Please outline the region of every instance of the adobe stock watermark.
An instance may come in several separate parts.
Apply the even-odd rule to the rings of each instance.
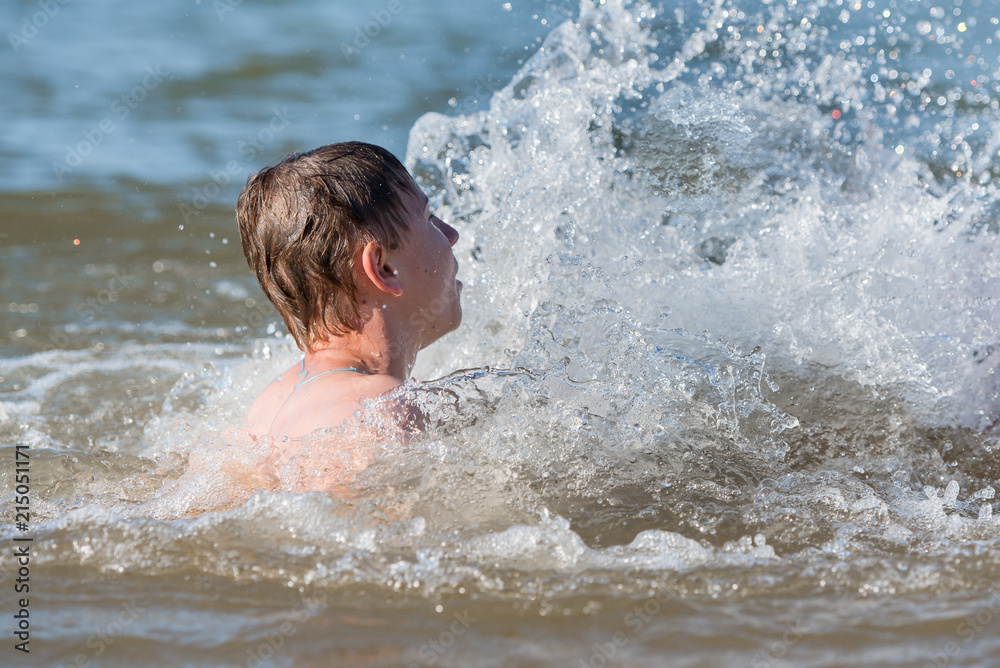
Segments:
[[[579,659],[579,668],[603,668],[616,665],[614,660],[620,650],[627,646],[630,641],[630,636],[636,636],[662,609],[662,605],[674,596],[665,591],[658,591],[654,596],[645,600],[641,605],[637,605],[623,617],[623,623],[630,633],[626,634],[624,630],[615,631],[605,643],[596,642],[591,645],[593,652],[588,659]]]
[[[245,663],[233,664],[232,668],[262,668],[270,663],[276,652],[282,648],[287,640],[298,632],[302,624],[319,614],[326,606],[327,597],[325,593],[321,592],[315,596],[305,598],[292,612],[292,619],[283,621],[276,631],[265,634],[259,644],[255,647],[247,650]]]
[[[791,648],[795,646],[808,631],[797,620],[786,625],[786,629],[781,638],[770,643],[767,648],[754,655],[751,660],[751,668],[770,668],[775,665],[775,661],[781,660]]]
[[[495,93],[503,87],[501,84],[494,85],[494,83],[483,77],[478,77],[475,82],[476,86],[472,93],[464,97],[461,101],[454,99],[449,100],[449,104],[450,110],[460,115],[465,115],[476,110],[479,105],[485,101],[487,108],[490,100]]]
[[[51,164],[55,175],[61,182],[65,175],[71,173],[83,163],[85,158],[91,154],[110,135],[116,130],[115,120],[123,122],[167,77],[158,66],[147,66],[140,83],[134,86],[127,92],[122,94],[111,103],[110,110],[114,116],[105,116],[94,127],[83,130],[83,139],[75,144],[66,146],[66,155],[63,162],[55,161]]]
[[[60,6],[68,4],[71,0],[38,0],[36,4],[41,8],[30,16],[22,16],[19,32],[8,31],[8,40],[13,50],[16,54],[21,47],[25,45],[39,33],[60,11]]]
[[[127,268],[112,267],[110,271],[110,277],[104,287],[77,303],[75,312],[79,319],[90,322],[120,299],[121,293],[129,288],[136,279]],[[72,341],[71,335],[64,330],[53,328],[48,333],[48,350],[57,349],[67,349]],[[38,312],[38,305],[34,303],[24,304],[11,303],[7,306],[9,311],[25,314]],[[21,338],[28,336],[27,328],[22,327],[10,333],[10,337],[14,339]],[[100,348],[105,344],[99,342],[95,344]]]
[[[340,45],[340,49],[346,61],[350,64],[354,55],[369,47],[382,32],[386,28],[391,24],[395,16],[402,12],[403,7],[402,0],[389,0],[383,9],[369,11],[372,19],[356,26],[352,42],[342,41]]]
[[[214,0],[213,6],[220,21],[224,21],[226,14],[236,10],[236,8],[242,4],[243,0]]]
[[[956,636],[961,639],[961,643],[954,640],[947,641],[940,651],[928,653],[928,661],[924,664],[924,668],[945,668],[951,665],[962,653],[964,646],[971,642],[1000,616],[1000,593],[994,593],[989,603],[981,608],[974,614],[968,616],[959,623],[955,629]]]
[[[447,629],[438,634],[437,638],[423,644],[418,651],[419,661],[410,663],[407,668],[418,668],[436,664],[440,659],[471,627],[477,620],[469,614],[468,610],[464,610],[460,613],[452,613],[454,619]]]
[[[219,328],[216,333],[227,343],[238,343],[254,335],[256,331],[278,314],[267,300],[259,301],[252,297],[244,299],[243,305],[245,309],[232,329]]]
[[[290,117],[286,107],[281,109],[273,109],[273,114],[267,124],[256,133],[246,136],[238,151],[244,162],[231,160],[221,169],[210,173],[208,179],[194,188],[190,197],[178,205],[179,212],[187,224],[191,223],[192,218],[199,216],[222,192],[225,187],[229,185],[233,178],[243,173],[246,164],[252,162],[290,123]]]
[[[138,606],[134,598],[128,603],[121,603],[122,610],[117,617],[106,625],[103,632],[91,634],[87,639],[86,644],[87,652],[82,652],[76,655],[72,663],[68,664],[62,664],[62,668],[89,668],[96,665],[100,665],[100,662],[92,662],[92,660],[102,656],[116,641],[128,627],[135,623],[146,609]]]

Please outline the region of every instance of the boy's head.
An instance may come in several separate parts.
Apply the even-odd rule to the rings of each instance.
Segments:
[[[264,169],[249,178],[237,201],[237,216],[244,253],[265,294],[276,307],[301,350],[310,350],[315,342],[355,329],[358,314],[357,291],[353,276],[354,251],[373,240],[390,249],[399,245],[407,226],[401,194],[419,190],[400,161],[383,148],[358,141],[326,145],[306,153],[292,154],[276,165]]]

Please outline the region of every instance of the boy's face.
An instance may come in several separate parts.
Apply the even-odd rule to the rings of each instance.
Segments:
[[[404,289],[404,296],[411,309],[408,319],[419,339],[421,349],[442,336],[458,328],[462,318],[460,299],[462,284],[457,278],[458,263],[451,249],[460,236],[456,230],[432,214],[429,209],[427,197],[414,182],[411,190],[404,191],[401,196],[409,228],[403,234],[401,247],[395,253],[397,270]]]

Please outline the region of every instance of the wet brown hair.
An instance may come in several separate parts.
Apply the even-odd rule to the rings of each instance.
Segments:
[[[401,193],[415,193],[416,186],[401,161],[383,148],[358,141],[323,146],[308,152],[290,155],[281,162],[250,176],[238,199],[236,211],[244,254],[266,296],[274,304],[301,350],[306,351],[326,337],[357,329],[358,310],[357,289],[353,279],[354,251],[370,241],[377,241],[387,248],[398,246],[407,227]]]

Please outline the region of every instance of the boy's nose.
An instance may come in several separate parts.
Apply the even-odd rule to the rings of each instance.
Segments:
[[[459,238],[459,232],[454,228],[440,219],[435,217],[436,222],[448,240],[453,247]]]

